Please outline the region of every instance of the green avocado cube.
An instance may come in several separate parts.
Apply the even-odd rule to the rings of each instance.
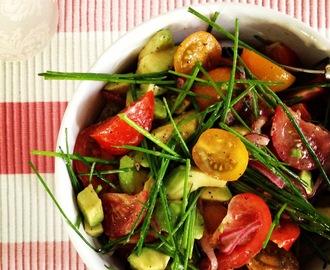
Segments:
[[[77,195],[77,203],[80,210],[83,215],[84,219],[89,226],[93,227],[97,225],[102,222],[104,218],[104,214],[101,200],[98,196],[93,187],[91,183],[88,186]]]
[[[162,270],[166,269],[168,263],[170,258],[169,256],[159,252],[153,249],[144,247],[144,249],[143,247],[139,256],[135,253],[131,253],[128,258],[128,262],[129,262],[132,269],[137,270],[143,270],[147,269],[158,270]]]
[[[93,227],[89,225],[86,221],[85,219],[84,222],[84,229],[87,234],[93,237],[97,237],[101,236],[103,232],[103,228],[102,223],[100,223],[94,226]]]

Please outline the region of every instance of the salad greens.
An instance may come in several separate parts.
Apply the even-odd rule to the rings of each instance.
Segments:
[[[176,94],[176,100],[172,103],[163,96],[163,101],[169,121],[173,126],[174,130],[168,141],[164,143],[132,120],[124,113],[119,113],[118,117],[145,137],[139,146],[125,145],[120,148],[143,153],[146,157],[152,179],[147,200],[142,203],[142,210],[128,235],[112,240],[104,236],[99,237],[100,246],[96,248],[83,237],[79,230],[81,216],[77,217],[78,223],[70,221],[34,166],[30,164],[66,221],[94,252],[113,253],[119,247],[127,246],[135,236],[139,236],[132,252],[137,256],[145,252],[145,248],[156,250],[170,257],[172,269],[197,269],[202,256],[202,252],[196,241],[202,237],[195,232],[200,230],[200,212],[198,204],[203,188],[192,191],[189,188],[189,175],[194,165],[191,154],[191,149],[203,132],[213,127],[221,128],[238,137],[244,144],[250,154],[250,160],[260,162],[273,177],[282,181],[284,189],[270,181],[268,175],[250,165],[238,181],[227,182],[228,186],[233,195],[247,192],[256,194],[266,202],[273,215],[273,224],[262,246],[266,247],[273,229],[279,224],[280,216],[285,214],[298,224],[302,230],[299,244],[307,243],[327,265],[330,260],[313,240],[315,234],[330,241],[330,219],[317,210],[313,204],[315,199],[309,200],[301,189],[308,186],[299,173],[277,157],[267,145],[257,145],[228,123],[229,117],[234,117],[240,126],[251,132],[251,126],[235,109],[242,99],[248,95],[251,100],[253,114],[256,118],[261,110],[260,99],[267,108],[274,110],[280,106],[292,124],[316,165],[314,174],[322,178],[327,191],[330,187],[330,181],[327,169],[319,158],[313,146],[301,129],[298,120],[287,107],[288,102],[283,101],[280,93],[276,93],[269,88],[279,83],[259,80],[251,73],[240,57],[239,50],[245,48],[260,54],[258,51],[239,39],[239,20],[235,21],[235,33],[231,34],[216,23],[217,13],[210,19],[190,8],[189,11],[209,25],[208,31],[217,31],[233,41],[233,47],[225,51],[232,59],[232,71],[229,79],[225,84],[216,82],[210,77],[200,62],[196,63],[193,70],[189,75],[172,70],[142,74],[131,73],[127,74],[75,73],[49,71],[38,74],[48,80],[91,80],[121,83],[128,83],[133,85],[148,84],[158,85]],[[73,186],[77,195],[84,187],[78,179],[81,175],[76,175],[71,161],[82,161],[91,171],[86,175],[91,179],[96,175],[117,190],[121,189],[107,180],[106,175],[124,172],[130,169],[117,169],[98,171],[95,164],[118,165],[118,161],[80,155],[60,149],[58,152],[32,150],[31,154],[51,156],[64,159]],[[180,165],[185,168],[182,198],[176,216],[172,212],[164,181],[167,175]],[[175,112],[188,96],[197,112],[192,118],[199,119],[199,124],[194,132],[188,139],[184,139],[179,127],[185,122],[176,123],[173,118]],[[199,110],[195,97],[206,97],[190,91],[197,85],[212,85],[223,99],[203,111]],[[159,232],[151,225],[155,210],[161,204],[164,227],[167,229],[165,234]],[[313,87],[330,87],[330,82],[314,82]],[[237,69],[246,71],[245,78],[236,78]],[[330,105],[330,101],[324,118],[318,121],[327,124]],[[151,242],[146,241],[151,233],[159,240]],[[178,77],[185,80],[183,87],[177,87]],[[237,94],[237,85],[245,85],[245,89]],[[132,96],[138,96],[136,87],[131,87]],[[224,96],[221,89],[225,86],[227,90]],[[198,75],[203,73],[205,80]]]

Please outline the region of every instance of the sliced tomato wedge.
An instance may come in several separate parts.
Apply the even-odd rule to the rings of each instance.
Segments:
[[[270,238],[270,240],[277,244],[279,248],[284,248],[285,250],[289,250],[295,241],[296,241],[300,234],[300,228],[298,224],[288,219],[281,219],[280,221],[280,225],[275,227]]]
[[[212,241],[215,249],[218,263],[218,270],[225,270],[237,268],[244,266],[247,262],[261,250],[263,242],[266,238],[272,222],[271,212],[263,199],[256,195],[251,193],[243,193],[235,196],[229,202],[227,214],[221,223],[219,228],[212,237]],[[207,269],[206,264],[202,261],[203,269]]]
[[[142,222],[145,213],[143,213],[140,219],[138,219],[141,212],[148,197],[148,193],[146,190],[142,190],[142,191],[134,195],[130,195],[125,193],[106,193],[101,195],[102,204],[104,211],[104,219],[102,224],[104,229],[104,233],[112,240],[114,240],[126,235],[131,232],[135,223],[139,224]]]
[[[265,55],[267,56],[278,63],[284,65],[296,67],[300,66],[301,63],[299,58],[297,54],[287,46],[280,42],[273,42],[269,44],[268,44],[264,47]]]
[[[272,143],[278,155],[283,161],[288,163],[293,167],[300,170],[311,170],[317,167],[313,159],[290,120],[284,111],[281,106],[277,106],[273,120],[271,131]],[[302,120],[299,114],[288,108],[294,118],[297,122],[302,132],[322,164],[328,159],[330,151],[330,132],[313,123]]]
[[[74,152],[82,156],[89,157],[93,157],[102,158],[108,160],[115,160],[115,156],[102,149],[95,140],[90,137],[91,133],[93,133],[98,126],[98,124],[95,124],[81,131],[78,135],[75,143]],[[85,173],[89,173],[90,169],[86,164],[82,162],[77,160],[73,160],[73,167],[75,172],[78,176],[84,186],[88,185],[90,181],[90,176],[79,176],[79,174]],[[91,182],[95,190],[99,185],[103,187],[102,188],[101,193],[108,192],[112,190],[110,185],[98,177],[93,175]],[[117,166],[109,165],[99,163],[93,168],[97,171],[111,170],[116,169]],[[104,176],[108,181],[116,185],[118,182],[118,178],[116,174],[109,174]]]
[[[143,135],[135,129],[129,125],[117,115],[107,119],[99,124],[98,124],[96,129],[92,132],[90,136],[97,141],[100,146],[105,150],[114,155],[122,155],[130,151],[130,150],[118,147],[126,145],[136,146],[143,140]],[[125,114],[133,121],[141,127],[148,131],[150,131],[152,125],[154,109],[154,95],[152,91],[149,91],[143,96],[128,107],[121,111],[120,113]]]

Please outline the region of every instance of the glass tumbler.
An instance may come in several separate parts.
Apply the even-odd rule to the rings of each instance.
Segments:
[[[25,60],[37,54],[48,45],[57,29],[58,15],[57,0],[0,0],[0,60],[7,61],[18,61]]]

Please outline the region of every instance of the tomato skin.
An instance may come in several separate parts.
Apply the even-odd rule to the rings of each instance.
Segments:
[[[317,168],[317,166],[312,158],[293,125],[280,105],[278,105],[275,111],[271,131],[272,142],[275,149],[281,160],[288,163],[293,167],[300,170],[311,170]],[[322,164],[329,158],[330,148],[330,132],[310,122],[303,121],[299,115],[288,107],[288,109],[294,117],[306,138]],[[296,150],[301,154],[299,156],[295,155],[291,153]]]
[[[143,203],[145,203],[148,197],[148,193],[146,190],[142,190],[142,191],[134,195],[130,195],[125,193],[106,193],[101,195],[102,204],[104,211],[104,219],[102,223],[104,230],[105,234],[108,235],[111,240],[117,239],[130,233],[134,225],[138,218],[140,213],[143,209]],[[139,225],[142,221],[145,213],[143,213],[140,220],[138,222]]]
[[[219,94],[213,86],[196,86],[191,90],[195,93],[208,96],[212,99],[208,99],[200,97],[196,97],[197,103],[198,101],[199,106],[202,111],[204,110],[211,105],[221,100],[221,96]],[[219,67],[209,71],[208,74],[213,81],[216,82],[224,82],[229,80],[231,75],[232,68],[230,67]],[[221,86],[219,90],[223,93],[224,97],[226,94],[226,90],[221,90]],[[203,74],[202,79],[206,79],[206,75],[205,77]]]
[[[272,223],[272,219],[270,211],[267,205],[263,199],[256,195],[251,193],[241,193],[233,197],[229,203],[227,215],[223,220],[219,228],[222,231],[217,230],[213,236],[216,240],[217,246],[214,247],[220,249],[216,253],[218,264],[218,270],[227,270],[242,267],[261,250],[263,242],[267,236]],[[224,253],[220,251],[223,249],[221,241],[221,234],[229,232],[247,226],[256,221],[260,222],[258,228],[254,231],[242,238],[230,254]],[[207,269],[205,260],[202,264],[204,268],[202,269]]]
[[[289,250],[295,241],[296,241],[300,234],[300,229],[299,225],[290,220],[282,219],[280,221],[280,225],[275,227],[270,238],[270,240],[277,244],[279,248],[284,248],[285,250]]]
[[[301,65],[299,58],[295,52],[293,51],[288,47],[282,43],[280,42],[273,42],[269,44],[268,44],[264,47],[265,55],[280,64],[290,66],[297,67]]]
[[[130,126],[123,120],[117,115],[112,117],[111,117],[100,123],[91,135],[92,138],[96,140],[103,149],[114,155],[121,155],[125,154],[131,150],[117,147],[116,146],[130,145],[135,146],[139,144],[143,139],[143,135]],[[133,121],[137,124],[145,129],[145,130],[150,131],[152,125],[154,109],[154,95],[152,91],[149,91],[143,96],[128,107],[121,111],[120,113],[125,114]]]
[[[278,92],[286,89],[293,84],[296,78],[292,74],[258,54],[248,49],[244,48],[241,55],[241,58],[251,72],[260,80],[268,82],[280,82],[284,84],[280,85],[270,85],[269,88],[275,92]]]
[[[175,71],[186,74],[190,74],[196,62],[201,62],[202,66],[207,70],[211,69],[218,65],[221,58],[222,52],[222,48],[220,44],[213,35],[205,31],[197,31],[188,36],[179,46],[174,56],[174,67]]]
[[[239,138],[227,131],[216,128],[211,128],[202,133],[193,148],[192,151],[193,160],[198,168],[205,173],[210,175],[215,178],[227,181],[235,181],[243,174],[247,167],[249,157],[248,152],[245,146]]]
[[[82,156],[94,157],[101,158],[109,160],[115,160],[115,156],[102,149],[95,140],[90,137],[90,135],[98,126],[98,124],[94,124],[87,128],[82,130],[78,135],[75,143],[74,152],[79,154]],[[102,187],[101,193],[107,192],[111,191],[111,187],[97,176],[93,176],[91,181],[95,190],[100,184]],[[85,173],[89,173],[90,169],[82,162],[77,160],[73,160],[73,167],[76,174]],[[117,166],[102,164],[98,163],[95,167],[95,170],[99,171],[106,170],[112,170],[117,168]],[[118,178],[116,174],[103,175],[106,179],[116,185],[118,182]],[[78,176],[82,183],[86,187],[89,183],[89,176]]]

